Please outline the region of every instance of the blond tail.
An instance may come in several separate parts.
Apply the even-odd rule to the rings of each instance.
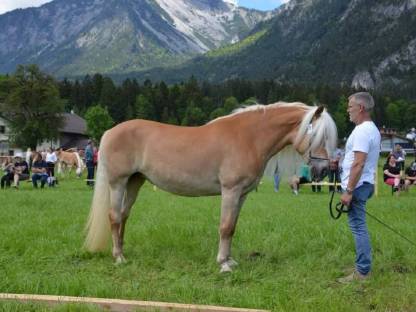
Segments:
[[[88,251],[93,252],[104,250],[108,245],[110,233],[109,210],[110,212],[110,196],[108,179],[105,167],[106,165],[106,157],[100,152],[100,159],[98,162],[97,174],[96,175],[94,192],[92,204],[86,228],[87,234],[84,244],[84,246]]]

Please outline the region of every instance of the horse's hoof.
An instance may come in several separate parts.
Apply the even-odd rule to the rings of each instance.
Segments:
[[[232,268],[231,267],[228,263],[228,261],[221,264],[220,274],[221,273],[227,273],[232,272]]]
[[[234,259],[230,258],[226,261],[230,267],[233,267],[238,265],[238,264]]]
[[[117,256],[115,261],[115,265],[119,265],[123,264],[127,262],[123,255],[119,255],[121,256]]]

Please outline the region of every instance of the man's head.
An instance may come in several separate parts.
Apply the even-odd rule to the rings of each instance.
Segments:
[[[356,124],[360,124],[361,122],[370,118],[370,114],[374,107],[374,100],[372,96],[367,92],[359,92],[352,95],[348,98],[349,102],[348,103],[348,109],[347,109],[351,121]]]

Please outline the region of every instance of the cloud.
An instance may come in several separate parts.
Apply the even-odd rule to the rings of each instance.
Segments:
[[[0,0],[0,14],[19,8],[36,7],[48,2],[50,2],[53,0]]]

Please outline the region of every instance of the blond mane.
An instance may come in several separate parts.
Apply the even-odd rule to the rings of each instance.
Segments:
[[[232,117],[239,114],[250,112],[256,112],[261,111],[265,114],[267,110],[271,110],[280,107],[288,106],[289,107],[293,107],[295,106],[300,107],[304,107],[306,110],[309,106],[305,104],[300,102],[296,102],[290,103],[281,101],[276,103],[266,105],[262,104],[256,104],[240,107],[233,110],[230,114],[223,116],[219,117],[208,122],[208,124],[210,124],[219,120]]]

